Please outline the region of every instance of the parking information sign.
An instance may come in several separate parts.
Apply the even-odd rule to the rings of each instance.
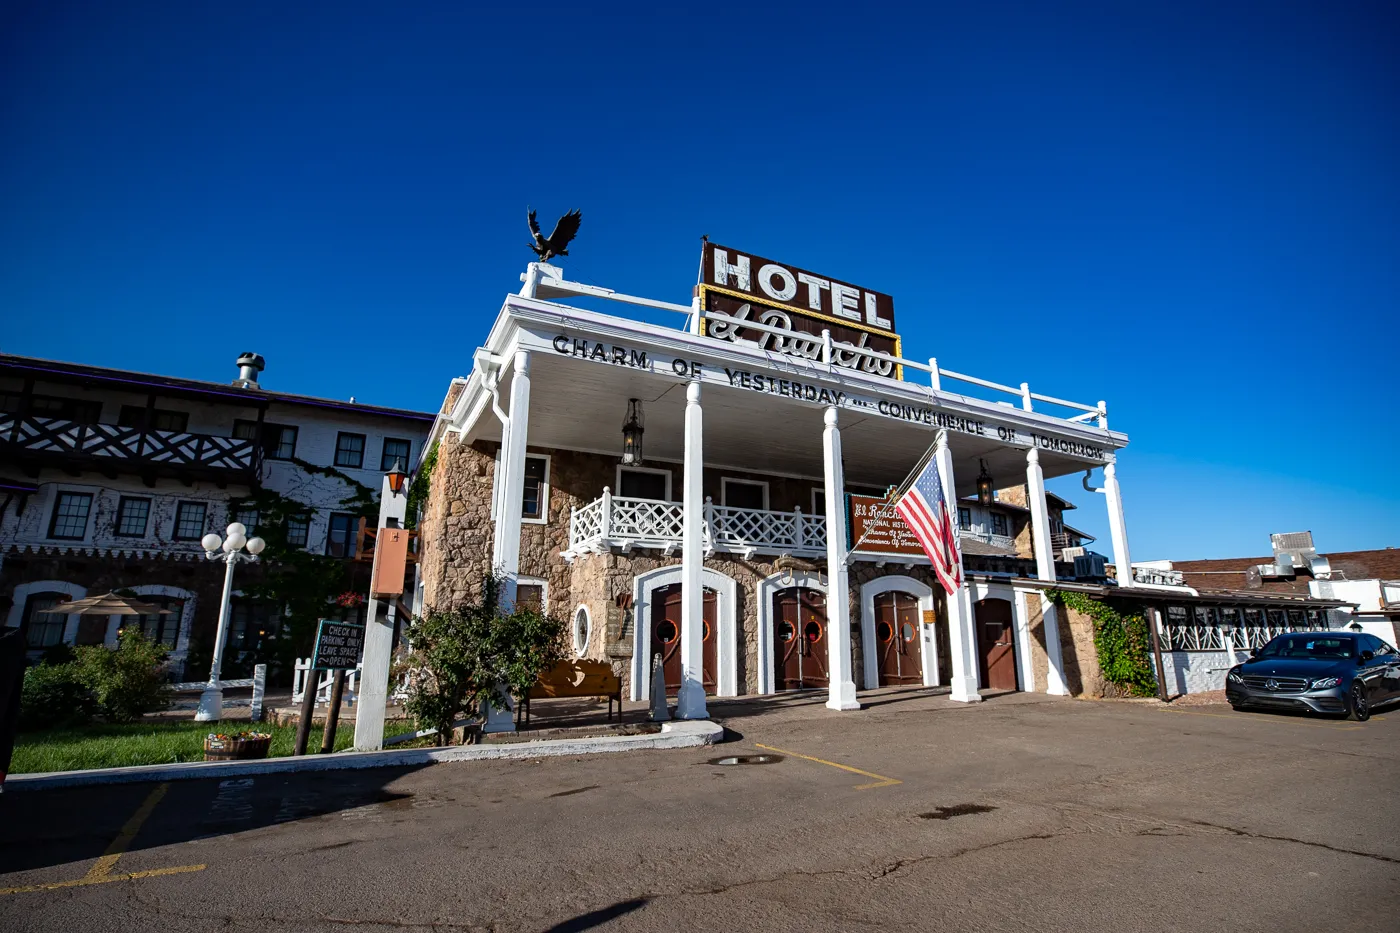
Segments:
[[[312,663],[313,670],[351,670],[357,666],[363,649],[364,625],[323,619],[319,623]]]

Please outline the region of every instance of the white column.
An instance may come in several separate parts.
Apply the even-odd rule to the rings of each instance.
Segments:
[[[975,655],[977,645],[974,627],[974,613],[964,571],[960,570],[961,585],[947,598],[949,641],[952,666],[951,699],[960,702],[979,702],[981,698],[978,692],[978,668]],[[951,452],[948,447],[946,431],[939,430],[935,455],[943,488],[944,497],[950,511],[949,520],[956,522],[956,493]],[[961,564],[960,546],[958,558]]]
[[[502,492],[498,506],[493,567],[503,578],[501,598],[503,609],[508,611],[514,605],[516,579],[519,573],[519,562],[525,467],[531,383],[530,376],[530,351],[517,349],[514,356],[514,373],[510,394],[510,422],[500,460]]]
[[[825,499],[827,524],[827,556],[828,588],[826,600],[828,656],[829,696],[826,707],[837,710],[860,709],[853,680],[852,649],[850,630],[850,592],[846,561],[847,542],[844,494],[844,474],[837,408],[832,406],[825,409],[823,434]]]
[[[383,747],[384,723],[394,624],[392,597],[386,620],[380,613],[380,600],[371,592],[368,600],[361,675],[359,679],[354,736],[354,747],[359,750],[377,750]],[[407,489],[396,495],[390,486],[386,475],[382,480],[379,514],[377,528],[403,527],[406,515]],[[371,580],[376,575],[372,565]]]
[[[682,678],[677,701],[677,716],[681,719],[703,719],[708,716],[703,684],[703,590],[702,586],[704,505],[703,486],[703,430],[700,382],[692,381],[687,385],[684,427],[682,579],[681,656]]]
[[[1116,477],[1116,462],[1108,462],[1104,468],[1105,482],[1104,491],[1107,503],[1113,554],[1118,584],[1125,587],[1131,587],[1134,583],[1119,484]]]
[[[1037,567],[1037,579],[1054,583],[1056,577],[1053,559],[1053,547],[1050,536],[1043,472],[1039,462],[1038,450],[1033,447],[1027,452],[1027,494],[1032,515],[1032,538]],[[1059,637],[1057,610],[1051,600],[1042,592],[1040,599],[1043,617],[1043,629],[1048,660],[1047,681],[1047,693],[1054,695],[1068,695],[1064,676],[1062,652]]]
[[[510,395],[509,428],[506,433],[500,459],[502,490],[498,507],[493,545],[493,571],[501,577],[500,610],[510,612],[516,601],[516,581],[519,574],[519,562],[530,395],[530,351],[517,349],[514,356],[514,371]],[[511,707],[501,708],[488,704],[482,728],[485,733],[515,731]]]

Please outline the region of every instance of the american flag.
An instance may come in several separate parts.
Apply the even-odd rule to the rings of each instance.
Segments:
[[[955,592],[962,582],[962,569],[956,533],[944,495],[935,457],[930,457],[910,487],[896,502],[895,510],[919,541],[930,560],[937,579],[949,594]]]

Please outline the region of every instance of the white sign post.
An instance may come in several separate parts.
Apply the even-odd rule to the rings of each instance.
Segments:
[[[396,608],[394,599],[389,597],[386,616],[380,614],[380,600],[371,592],[368,604],[368,615],[364,639],[363,663],[355,725],[354,747],[359,750],[378,750],[383,747],[384,725]],[[388,475],[383,478],[378,526],[381,532],[387,527],[403,528],[407,503],[407,483],[399,494],[393,493]]]

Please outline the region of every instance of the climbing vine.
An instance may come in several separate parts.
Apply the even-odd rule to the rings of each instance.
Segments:
[[[438,445],[435,441],[425,455],[409,487],[406,505],[405,526],[411,530],[417,530],[418,515],[428,498],[432,474],[436,464],[438,455]]]
[[[1094,639],[1100,670],[1106,680],[1133,696],[1153,696],[1158,685],[1150,659],[1150,632],[1142,614],[1123,614],[1106,602],[1092,599],[1080,592],[1057,590],[1050,595],[1063,605],[1088,616],[1093,623]]]

